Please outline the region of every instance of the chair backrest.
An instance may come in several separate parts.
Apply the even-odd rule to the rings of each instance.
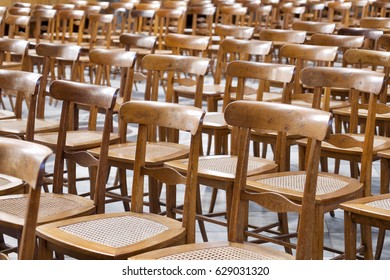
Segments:
[[[154,24],[154,35],[158,37],[158,48],[163,50],[163,44],[165,37],[168,33],[179,33],[179,34],[184,32],[184,25],[185,11],[178,9],[171,9],[161,8],[156,11],[156,16]]]
[[[204,77],[208,68],[209,62],[209,58],[203,58],[190,56],[172,55],[166,55],[150,54],[152,55],[147,55],[143,58],[142,63],[143,68],[148,71],[148,78],[146,88],[146,93],[145,100],[158,101],[159,83],[160,79],[166,74],[167,76],[165,100],[167,102],[174,102],[173,87],[175,83],[183,84],[187,86],[196,86],[196,92],[194,102],[195,107],[202,107],[202,100]],[[195,76],[193,80],[185,77],[191,75]],[[185,76],[177,78],[179,73]]]
[[[21,39],[16,39],[0,38],[0,68],[8,68],[12,67],[11,56],[12,54],[21,55],[21,65],[17,64],[15,70],[26,70],[27,66],[27,59],[29,43],[28,41]],[[11,65],[7,65],[7,62],[11,62]]]
[[[50,95],[54,98],[62,101],[62,105],[56,152],[53,181],[53,193],[63,193],[63,185],[64,160],[68,158],[84,166],[97,166],[97,174],[94,199],[97,213],[104,213],[105,203],[105,190],[108,171],[108,148],[112,126],[113,110],[116,102],[116,98],[118,93],[118,89],[110,87],[86,84],[72,81],[56,80],[50,84]],[[85,105],[90,107],[90,115],[96,114],[99,110],[104,112],[104,123],[101,141],[99,158],[98,160],[86,151],[74,153],[65,149],[66,138],[69,127],[70,116],[73,112],[73,107],[78,104]],[[96,130],[96,128],[89,127],[90,130]]]
[[[155,17],[155,15],[156,11],[151,9],[152,10],[146,10],[135,9],[130,12],[131,19],[131,26],[128,27],[128,30],[131,30],[132,33],[137,34],[141,34],[152,35],[153,29],[153,24]]]
[[[32,260],[34,256],[34,250],[36,241],[35,232],[37,224],[39,204],[41,191],[42,181],[44,174],[46,161],[52,153],[51,149],[35,143],[8,138],[0,138],[0,173],[19,178],[23,180],[27,185],[29,189],[29,198],[26,212],[28,213],[24,222],[23,230],[19,244],[18,258],[24,260]]]
[[[154,53],[156,48],[157,38],[156,36],[149,36],[141,34],[123,33],[122,33],[119,38],[120,43],[124,46],[126,51],[132,50],[133,48],[137,49],[141,48],[142,49],[150,50],[151,55],[152,54]]]
[[[313,45],[330,46],[337,46],[339,49],[339,53],[343,54],[347,50],[353,48],[360,48],[363,46],[364,42],[364,36],[347,35],[325,34],[313,34],[311,38],[311,42]]]
[[[229,231],[229,241],[236,242],[245,242],[245,225],[243,217],[247,216],[247,206],[248,200],[253,201],[270,210],[281,213],[286,212],[300,212],[300,219],[298,231],[298,241],[296,255],[296,259],[310,259],[313,240],[313,231],[315,196],[321,145],[321,141],[326,139],[331,119],[331,114],[323,111],[280,103],[266,102],[236,101],[228,105],[224,113],[226,122],[231,126],[240,131],[238,140],[240,147],[238,155],[236,174],[234,182]],[[303,199],[301,206],[278,194],[270,192],[262,193],[252,193],[247,191],[246,184],[251,130],[263,130],[268,129],[278,132],[278,142],[283,140],[286,133],[300,135],[312,139],[310,150],[310,161],[307,169]]]
[[[259,36],[259,40],[270,41],[282,42],[291,43],[299,43],[299,44],[304,42],[306,38],[306,32],[304,31],[293,30],[271,29],[265,29],[260,31]]]
[[[364,36],[365,40],[363,47],[367,49],[375,49],[376,47],[376,41],[377,41],[379,37],[383,35],[383,31],[373,28],[372,28],[350,27],[348,28],[340,28],[337,33],[337,34],[342,35],[347,35]]]
[[[34,32],[35,43],[37,44],[39,43],[41,39],[48,39],[48,41],[53,42],[55,35],[54,37],[55,31],[55,18],[57,11],[58,10],[52,9],[34,9],[31,13],[31,17],[36,20],[35,21],[35,25]],[[42,22],[46,22],[44,24],[46,28],[46,30],[43,29]]]
[[[71,64],[70,75],[71,81],[76,79],[77,68],[76,70],[78,60],[80,55],[81,47],[79,46],[68,44],[41,43],[36,46],[36,54],[43,57],[43,62],[42,73],[43,77],[39,95],[38,99],[37,112],[37,118],[43,119],[45,111],[45,97],[46,87],[49,80],[59,79],[63,79],[63,73],[59,72],[57,75],[57,77],[53,76],[54,71],[53,70],[55,64],[59,64],[58,70],[62,70],[61,63]]]
[[[129,32],[131,31],[127,28],[131,25],[131,21],[130,12],[134,8],[134,4],[129,2],[111,2],[109,6],[112,11],[113,16],[114,14],[113,27],[113,34],[121,34],[125,32],[125,31]]]
[[[175,34],[171,33],[166,35],[165,40],[165,46],[173,51],[171,52],[176,55],[183,54],[194,56],[200,56],[204,57],[207,55],[206,51],[210,43],[210,37],[206,36],[193,35],[181,34]]]
[[[237,60],[249,60],[252,58],[256,57],[260,60],[265,61],[271,60],[268,57],[272,48],[272,42],[261,41],[257,40],[251,40],[229,39],[225,39],[221,41],[218,51],[217,58],[216,67],[214,77],[214,84],[220,84],[224,75],[227,64],[232,61]]]
[[[300,71],[310,63],[315,66],[332,66],[337,56],[338,47],[328,46],[308,45],[298,44],[287,44],[281,47],[280,52],[281,57],[287,58],[289,63],[296,66],[296,71],[294,81],[294,94],[302,94],[302,85],[300,81]]]
[[[95,84],[99,85],[103,84],[103,77],[106,82],[106,86],[111,86],[110,79],[110,72],[113,67],[120,70],[119,97],[123,97],[123,102],[129,101],[131,98],[132,89],[134,73],[134,68],[136,60],[136,53],[124,50],[113,50],[99,49],[95,49],[89,52],[89,57],[91,62],[97,65],[95,77]]]
[[[90,13],[87,17],[89,21],[88,27],[89,45],[90,50],[97,46],[104,46],[108,49],[111,45],[111,38],[112,26],[114,15],[112,14],[106,14]]]
[[[360,20],[360,27],[365,28],[373,28],[386,30],[390,28],[390,18],[384,17],[365,17]]]
[[[247,13],[248,8],[246,7],[232,6],[225,6],[220,9],[221,23],[221,24],[228,25],[244,26],[246,22],[245,17]]]
[[[348,134],[332,134],[329,139],[328,142],[338,147],[358,147],[363,149],[361,163],[362,163],[360,180],[364,185],[364,191],[365,195],[370,195],[371,191],[371,174],[372,164],[373,142],[375,130],[375,124],[378,99],[382,89],[385,74],[374,71],[353,68],[337,67],[307,67],[301,71],[301,79],[303,84],[314,87],[315,100],[312,107],[319,108],[320,104],[320,97],[323,91],[327,88],[337,88],[349,90],[349,99],[351,106],[351,112],[349,120],[348,133],[358,133],[359,118],[358,114],[359,106],[359,100],[362,93],[369,94],[369,99],[367,108],[368,112],[365,128],[364,136],[362,139],[350,137]],[[327,101],[329,98],[325,98]]]
[[[390,34],[385,34],[378,38],[378,39],[376,43],[376,49],[379,50],[386,50],[386,51],[390,50]]]
[[[307,35],[310,35],[316,33],[328,34],[332,34],[334,31],[336,26],[335,23],[320,22],[312,21],[296,21],[292,23],[292,29],[295,30],[306,31]]]
[[[75,10],[66,9],[62,10],[59,10],[57,14],[56,33],[56,40],[61,40],[61,43],[72,42],[77,42],[77,44],[80,44],[82,40],[82,36],[84,28],[85,20],[85,11],[81,10]],[[77,25],[77,33],[75,30]]]
[[[25,39],[27,40],[29,36],[30,20],[31,17],[27,15],[15,15],[9,14],[5,19],[4,21],[5,25],[8,25],[8,37],[11,38],[20,38]]]
[[[188,10],[187,11],[187,15],[192,15],[191,30],[191,34],[194,35],[200,35],[211,36],[212,34],[212,29],[213,19],[216,9],[214,6],[190,6]]]
[[[270,26],[271,20],[272,5],[265,4],[261,4],[256,2],[252,2],[247,5],[248,11],[248,26],[252,26],[256,29],[254,30],[258,30],[261,28],[267,28]]]
[[[223,105],[223,112],[232,101],[231,98],[231,93],[235,91],[236,95],[235,100],[243,100],[246,93],[256,93],[256,101],[263,101],[263,97],[264,93],[269,91],[270,83],[275,82],[282,84],[282,97],[290,95],[291,87],[293,80],[295,70],[295,66],[270,63],[265,63],[242,61],[237,60],[229,63],[226,70],[226,81]],[[236,143],[238,132],[234,128],[232,132],[231,149],[231,154],[236,155],[241,147]]]
[[[219,24],[215,26],[214,31],[215,35],[220,37],[220,41],[221,41],[226,38],[231,37],[237,39],[241,39],[248,40],[253,37],[254,28],[252,27],[241,26],[229,25],[225,25]]]
[[[346,2],[331,1],[330,3],[329,1],[327,5],[328,9],[328,13],[327,18],[328,22],[336,22],[343,27],[348,27],[349,25],[350,14],[350,10],[352,6],[352,2]],[[340,19],[336,18],[336,14],[340,15]]]
[[[122,106],[119,114],[120,120],[126,123],[134,123],[139,124],[137,140],[137,146],[134,165],[134,171],[132,193],[131,210],[135,212],[143,212],[144,175],[148,175],[154,177],[158,180],[167,184],[167,187],[178,184],[185,184],[186,188],[185,191],[183,221],[183,226],[187,229],[186,233],[187,243],[193,243],[195,240],[195,216],[197,184],[198,160],[201,142],[201,126],[205,112],[204,110],[190,106],[186,106],[177,104],[148,101],[129,101]],[[189,161],[186,179],[181,175],[172,169],[166,168],[149,169],[145,167],[145,161],[147,137],[149,129],[156,126],[188,132],[190,133],[190,144]]]
[[[347,64],[352,65],[357,68],[371,68],[371,70],[378,70],[384,73],[385,77],[384,76],[383,86],[382,90],[380,94],[380,100],[382,104],[378,104],[378,111],[388,111],[390,108],[386,105],[387,101],[387,97],[388,85],[390,76],[390,54],[386,51],[369,50],[357,49],[352,49],[347,51],[344,55],[343,59]]]
[[[39,74],[16,70],[12,70],[0,69],[0,79],[1,89],[4,90],[16,91],[17,95],[15,105],[15,110],[14,110],[16,118],[22,118],[22,114],[23,110],[22,106],[22,102],[26,95],[30,98],[30,106],[28,112],[26,128],[26,135],[18,135],[21,137],[25,137],[25,140],[31,141],[33,140],[34,130],[36,111],[37,97],[39,92],[40,82],[42,76]]]

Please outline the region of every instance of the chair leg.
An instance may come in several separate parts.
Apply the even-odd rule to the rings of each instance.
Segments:
[[[364,247],[364,258],[367,260],[372,260],[373,258],[372,238],[372,236],[371,227],[366,225],[361,225],[361,232],[362,244]]]
[[[384,242],[386,231],[385,229],[379,229],[377,241],[377,244],[375,254],[375,259],[378,260],[381,258],[381,254],[383,249]]]
[[[350,213],[346,211],[344,213],[344,222],[345,226],[344,230],[345,248],[345,259],[348,260],[352,260],[356,259],[357,249],[356,251],[357,233],[357,226],[353,221]]]
[[[200,230],[203,242],[208,242],[208,238],[206,230],[204,221],[198,219],[199,230]],[[202,204],[201,202],[200,187],[198,183],[197,188],[198,188],[196,200],[196,213],[202,215]]]
[[[288,218],[287,213],[278,213],[278,217],[280,224],[280,232],[283,236],[284,235],[289,233],[288,222]],[[292,254],[292,249],[288,247],[285,247],[285,252],[289,254]],[[290,242],[290,238],[284,238],[283,241]]]

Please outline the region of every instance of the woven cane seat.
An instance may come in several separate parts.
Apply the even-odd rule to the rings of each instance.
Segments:
[[[5,110],[0,110],[0,120],[6,119],[15,118],[15,116],[14,112],[9,111]]]
[[[224,93],[225,87],[225,85],[205,84],[203,88],[203,96],[207,97],[208,96],[219,96]],[[195,93],[196,87],[194,86],[175,86],[174,89],[175,92],[180,92],[181,94],[192,95],[192,97]]]
[[[80,197],[75,195],[69,195],[65,194],[63,195],[43,193],[40,200],[40,206],[38,214],[38,224],[40,224],[49,221],[54,221],[61,218],[71,217],[75,215],[74,213],[94,213],[94,208],[93,201],[89,199]],[[24,218],[26,213],[26,209],[28,205],[28,195],[11,195],[4,197],[0,197],[0,213],[1,221],[6,223],[8,222],[22,226],[24,222]]]
[[[129,215],[127,216],[113,217],[88,221],[79,223],[75,223],[70,225],[59,227],[59,229],[77,237],[83,239],[96,243],[116,248],[123,247],[140,242],[149,238],[151,238],[166,231],[168,227],[157,222],[152,221]]]
[[[275,176],[269,175],[248,178],[247,184],[249,189],[255,191],[263,190],[272,191],[270,190],[296,195],[297,197],[302,196],[304,189],[304,185],[306,177],[305,172],[282,172]],[[317,198],[331,194],[334,196],[338,193],[343,193],[345,188],[356,188],[358,191],[362,186],[362,184],[356,184],[354,179],[335,174],[323,173],[318,173],[316,193]]]
[[[203,243],[183,245],[147,253],[136,256],[128,259],[145,259],[174,260],[261,260],[284,259],[293,259],[293,256],[273,249],[265,246],[246,243],[216,242],[218,243]]]
[[[355,154],[361,154],[363,149],[360,147],[340,148],[333,145],[327,142],[322,142],[322,150],[325,151],[332,151],[340,153]],[[373,151],[375,155],[378,151],[384,150],[390,148],[390,143],[389,138],[376,135],[375,136],[374,138]],[[351,137],[351,138],[359,141],[363,141],[364,137],[364,135],[358,134],[344,134],[342,135],[347,135]],[[306,144],[308,139],[301,139],[303,140],[298,140],[298,143],[307,145]]]
[[[221,180],[225,181],[226,180],[230,181],[234,179],[237,163],[237,157],[233,156],[222,155],[220,156],[207,156],[199,158],[198,171],[198,175],[201,177],[207,177],[212,179]],[[278,167],[273,161],[261,158],[255,157],[250,157],[248,161],[248,176],[252,176],[266,171],[271,171]],[[182,160],[172,161],[167,163],[167,165],[180,170],[186,170],[188,162],[187,158]]]
[[[23,181],[18,178],[2,174],[0,174],[0,195],[4,195],[14,193],[24,188],[23,185],[24,187]]]
[[[0,123],[0,130],[2,134],[6,134],[23,135],[26,133],[27,121],[27,119],[12,119],[8,120],[2,120]],[[57,121],[51,120],[35,119],[34,131],[38,133],[46,131],[53,131],[58,130],[59,122]]]
[[[117,258],[124,258],[121,254],[121,252],[128,257],[133,245],[134,252],[141,252],[160,248],[158,247],[161,240],[164,244],[173,244],[185,236],[186,230],[182,226],[181,222],[159,215],[147,213],[128,213],[111,213],[95,215],[64,220],[55,223],[45,224],[37,229],[38,236],[44,236],[48,237],[60,234],[62,241],[71,246],[82,248],[87,251],[95,249],[105,255],[116,255]]]
[[[184,145],[172,143],[158,142],[160,143],[148,143],[146,147],[146,162],[150,164],[154,163],[159,164],[164,161],[168,159],[173,159],[185,157],[189,152],[189,147]],[[136,145],[135,143],[125,143],[123,144],[118,144],[110,145],[108,157],[112,160],[133,163],[135,159]],[[90,152],[97,155],[100,153],[100,147],[95,149],[91,149]]]
[[[227,129],[228,127],[227,123],[226,123],[224,118],[224,114],[219,112],[209,112],[207,113],[206,113],[203,124],[203,128],[206,129],[209,127],[211,127],[214,129]]]
[[[102,132],[98,131],[87,131],[79,130],[77,131],[70,131],[67,133],[66,144],[67,149],[74,150],[87,149],[96,147],[100,146],[102,137]],[[56,146],[57,142],[58,133],[54,132],[55,133],[48,133],[36,134],[34,137],[34,141],[48,146],[53,148]],[[115,134],[110,134],[110,142],[117,141],[119,137]]]
[[[386,210],[390,210],[390,198],[388,198],[386,199],[377,200],[367,203],[366,204],[366,205],[377,208]]]

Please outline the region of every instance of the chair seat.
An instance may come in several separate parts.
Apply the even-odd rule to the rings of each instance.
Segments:
[[[334,152],[339,154],[339,155],[343,154],[350,155],[361,155],[363,149],[360,147],[356,147],[356,146],[348,148],[349,147],[343,147],[341,148],[326,142],[322,142],[322,146],[321,147],[322,151],[327,152]],[[373,154],[376,155],[379,151],[384,150],[390,148],[390,142],[389,138],[375,135],[374,138],[373,150]],[[340,137],[342,137],[341,141],[346,142],[345,137],[349,137],[359,141],[363,141],[365,135],[357,134],[340,134]],[[299,145],[307,145],[307,138],[296,141]],[[339,134],[335,134],[336,137]]]
[[[295,201],[301,202],[304,190],[304,183],[306,178],[305,171],[299,172],[281,172],[277,174],[268,174],[256,176],[248,179],[247,182],[247,186],[248,190],[256,192],[261,192],[276,191]],[[346,177],[341,175],[319,172],[317,181],[316,196],[316,203],[329,203],[329,200],[345,201],[361,194],[364,185],[354,178]]]
[[[129,260],[146,260],[150,259],[171,260],[269,260],[286,259],[291,260],[295,258],[291,255],[262,245],[256,245],[248,243],[219,242],[215,243],[191,244],[172,247],[138,255],[134,257],[129,258]]]
[[[224,93],[225,87],[224,85],[205,84],[203,87],[203,97],[204,99],[211,96],[215,96],[219,97],[220,96]],[[183,95],[188,95],[192,97],[193,98],[195,93],[196,87],[194,86],[174,86],[174,91],[178,93],[182,96]]]
[[[27,121],[27,119],[10,119],[8,120],[2,120],[0,123],[0,133],[4,135],[6,134],[10,134],[22,136],[26,133]],[[51,120],[35,119],[35,124],[34,131],[37,133],[47,132],[54,131],[58,130],[59,125],[59,121]]]
[[[228,126],[224,118],[224,114],[220,112],[207,112],[204,119],[203,125],[203,129],[211,128],[216,129],[228,129]]]
[[[340,108],[333,111],[334,114],[337,115],[346,116],[350,116],[351,112],[351,107],[343,107],[345,108]],[[379,121],[389,121],[390,119],[390,113],[386,113],[380,114],[382,113],[377,113],[376,116],[376,120]],[[359,109],[358,112],[358,116],[362,118],[367,118],[368,112],[368,110],[366,109]]]
[[[100,146],[102,138],[102,132],[98,131],[89,131],[80,130],[76,131],[71,131],[67,133],[66,148],[70,150],[82,150],[94,148]],[[46,133],[36,134],[34,137],[34,141],[48,146],[52,148],[56,148],[58,135],[55,131],[52,133]],[[119,138],[117,134],[110,134],[110,142],[112,143],[118,140]]]
[[[87,215],[93,214],[95,211],[95,207],[93,201],[87,198],[84,198],[77,195],[65,194],[42,193],[40,200],[40,206],[38,216],[38,224],[42,224],[76,216]],[[0,197],[0,213],[1,219],[0,224],[11,226],[16,229],[20,229],[24,223],[26,208],[28,204],[28,194],[21,194],[19,195],[12,195]]]
[[[360,198],[355,200],[349,201],[340,205],[342,209],[349,212],[362,214],[363,213],[367,213],[366,215],[372,218],[379,219],[385,221],[390,222],[390,194],[384,194],[378,195],[368,197]]]
[[[133,255],[175,244],[185,237],[186,230],[182,227],[181,223],[173,219],[148,213],[109,213],[65,220],[40,226],[36,229],[38,237],[43,237],[50,240],[54,244],[59,243],[77,251],[84,250],[83,254],[84,258],[112,259],[125,259]],[[61,241],[56,241],[54,236],[61,236]]]
[[[156,165],[160,165],[164,162],[168,160],[172,160],[186,157],[189,152],[189,147],[184,145],[172,143],[161,142],[155,143],[152,142],[147,144],[146,149],[146,155],[145,160],[147,165],[151,166]],[[136,150],[136,143],[125,143],[123,144],[118,144],[110,145],[108,154],[109,160],[114,161],[118,161],[130,164],[134,163]],[[92,154],[97,156],[100,152],[100,148],[97,148],[89,150]]]
[[[6,119],[10,119],[15,118],[15,113],[11,111],[5,110],[0,110],[0,120]]]
[[[218,155],[216,156],[205,156],[199,158],[198,171],[198,176],[209,179],[220,181],[233,182],[235,175],[236,168],[237,164],[237,157],[228,155]],[[277,165],[273,161],[261,158],[255,157],[250,157],[248,161],[248,177],[253,176],[257,174],[268,172],[273,172],[277,169]],[[166,165],[176,169],[179,171],[184,172],[187,170],[188,160],[186,159],[177,160],[168,162],[167,161]]]
[[[22,67],[22,63],[20,62],[8,61],[4,61],[1,67],[2,69],[15,70],[20,70]]]
[[[18,178],[10,176],[4,174],[0,174],[0,196],[10,194],[17,193],[23,190],[24,190],[24,182]]]

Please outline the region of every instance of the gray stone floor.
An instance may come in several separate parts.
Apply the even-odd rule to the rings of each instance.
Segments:
[[[335,217],[331,217],[328,213],[325,217],[325,244],[343,251],[344,243],[343,214],[343,210],[335,210]],[[276,217],[274,213],[270,213],[258,206],[250,206],[250,217],[251,221],[267,224],[267,222],[274,222]],[[206,227],[208,235],[209,241],[221,241],[227,239],[226,228],[214,224],[206,223]],[[380,174],[379,164],[376,161],[373,165],[373,193],[378,193]],[[203,210],[207,211],[210,199],[211,192],[211,188],[202,185],[201,190],[201,196],[203,204]],[[51,105],[47,104],[47,111],[46,116],[49,118],[59,118],[60,105]],[[386,241],[382,255],[382,259],[390,259],[390,234],[387,234]],[[220,191],[217,199],[216,210],[223,210],[225,206],[224,192]],[[113,203],[107,205],[107,212],[123,211],[123,207],[121,203]],[[292,147],[292,169],[297,169],[297,149]],[[290,215],[289,218],[291,231],[296,230],[297,219],[296,215]],[[345,162],[341,162],[341,174],[349,175],[349,165]],[[88,119],[84,114],[80,118],[82,125],[86,125]],[[133,96],[142,96],[142,87],[140,84],[137,91]],[[325,259],[330,259],[336,255],[329,252],[325,252]],[[130,187],[132,179],[131,171],[128,171],[128,181]],[[115,170],[112,170],[109,182],[114,181]],[[133,129],[129,136],[134,139],[137,129]],[[197,242],[203,242],[198,229]],[[87,171],[81,168],[78,171],[81,176]],[[374,243],[376,240],[377,230],[373,229]],[[182,192],[179,187],[178,196],[180,199]],[[14,240],[7,238],[8,243],[14,243]],[[205,137],[204,144],[205,146],[208,140]],[[16,257],[12,254],[10,254],[11,259]],[[86,188],[82,184],[78,188]],[[114,80],[113,86],[116,85]],[[164,192],[161,196],[164,197]]]

